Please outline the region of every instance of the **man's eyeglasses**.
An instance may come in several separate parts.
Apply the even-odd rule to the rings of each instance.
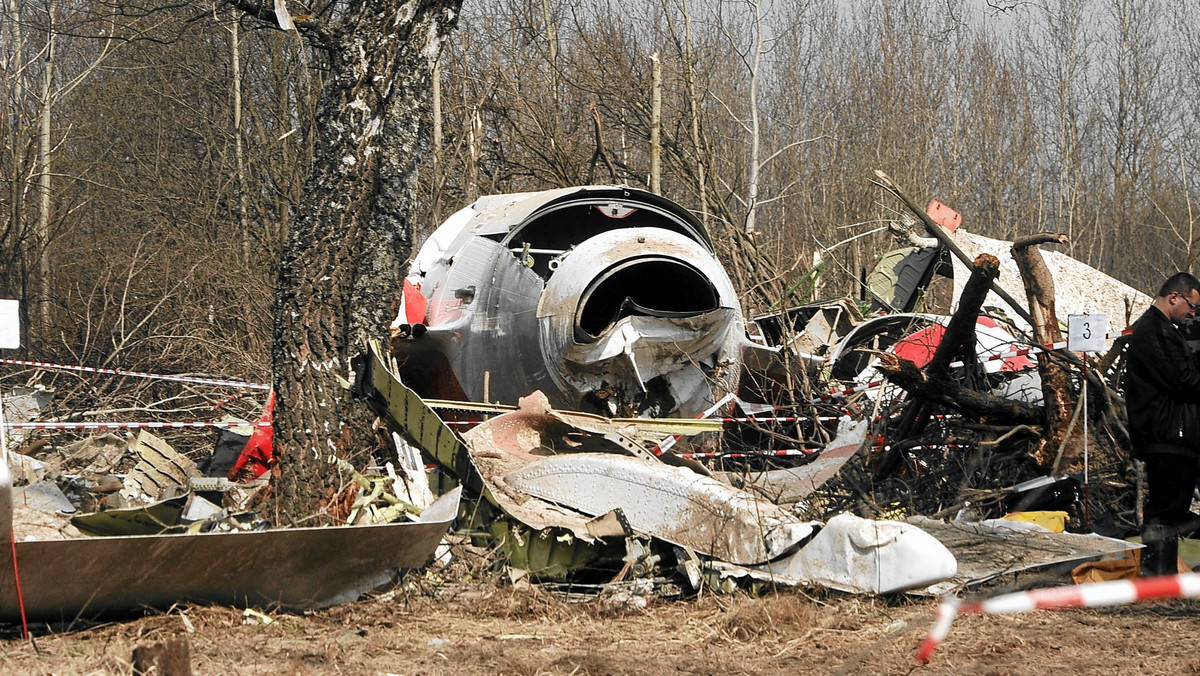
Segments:
[[[1200,314],[1200,304],[1190,302],[1185,298],[1181,294],[1179,297],[1188,305],[1192,313],[1196,314]]]

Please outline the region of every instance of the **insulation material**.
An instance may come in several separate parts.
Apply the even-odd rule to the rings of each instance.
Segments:
[[[177,489],[186,490],[188,479],[202,475],[194,462],[177,452],[165,441],[144,429],[139,432],[132,447],[140,460],[126,478],[121,493],[126,499],[140,501],[159,500],[166,496],[168,489]]]

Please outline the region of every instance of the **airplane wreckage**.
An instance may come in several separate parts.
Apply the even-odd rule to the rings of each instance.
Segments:
[[[504,554],[506,565],[540,580],[605,584],[634,577],[677,580],[684,588],[728,587],[741,581],[822,586],[853,593],[937,592],[1020,570],[1121,554],[1140,546],[1107,536],[1137,527],[1130,479],[1112,468],[1124,461],[1118,387],[1122,341],[1100,359],[1064,351],[1055,307],[1104,312],[1118,329],[1150,299],[1067,256],[1037,249],[1062,238],[1043,235],[1011,244],[970,234],[952,211],[937,203],[923,210],[881,174],[880,183],[908,205],[915,217],[893,227],[902,247],[885,255],[863,286],[864,298],[814,303],[749,320],[702,224],[685,209],[663,197],[625,186],[592,186],[484,197],[451,216],[421,247],[412,264],[387,348],[373,344],[353,360],[352,392],[390,429],[397,453],[383,473],[338,465],[351,488],[341,527],[256,531],[238,498],[248,461],[259,476],[271,464],[269,426],[236,443],[238,462],[191,468],[153,439],[138,437],[139,466],[124,479],[122,494],[140,493],[141,502],[72,519],[91,538],[21,540],[10,493],[33,488],[0,486],[0,533],[16,538],[27,612],[39,617],[88,617],[186,601],[310,608],[345,600],[427,562],[448,527]],[[13,620],[19,602],[12,561],[0,556],[0,619]],[[915,311],[937,278],[950,277],[952,315]],[[55,579],[55,561],[90,561],[74,584]],[[1094,390],[1081,426],[1077,392],[1085,377]],[[226,576],[199,575],[196,560],[220,560]],[[1028,525],[1053,513],[1075,533]],[[1092,443],[1092,482],[1075,446]],[[175,474],[147,491],[146,474]],[[270,559],[276,567],[267,575],[254,562]]]

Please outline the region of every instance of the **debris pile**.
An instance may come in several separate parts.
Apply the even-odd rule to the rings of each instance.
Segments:
[[[458,537],[495,552],[510,576],[577,585],[669,585],[686,593],[759,584],[813,585],[857,593],[940,592],[1017,571],[1122,554],[1138,546],[1121,540],[1140,525],[1120,391],[1124,327],[1148,298],[1065,256],[1038,249],[1063,237],[1039,234],[1006,244],[967,233],[958,214],[938,202],[923,210],[882,173],[878,183],[910,208],[912,216],[891,225],[902,247],[882,255],[859,299],[843,298],[778,310],[747,322],[702,225],[685,210],[657,196],[624,187],[590,187],[486,198],[452,216],[416,256],[387,349],[371,344],[352,361],[352,391],[378,418],[396,453],[367,468],[331,456],[330,473],[341,477],[325,506],[340,528],[272,529],[262,503],[272,467],[270,398],[243,436],[222,428],[215,449],[193,443],[182,453],[145,428],[129,439],[110,433],[56,446],[37,439],[11,458],[19,538],[34,531],[28,509],[43,509],[38,542],[113,542],[97,550],[62,550],[57,557],[130,556],[137,538],[165,538],[162,550],[132,568],[174,567],[177,575],[155,587],[133,578],[82,605],[56,596],[57,612],[114,609],[186,599],[309,607],[343,600],[428,560],[452,517]],[[187,585],[183,551],[214,556],[244,572],[246,560],[287,558],[297,579],[314,583],[319,573],[342,582],[287,590],[252,573]],[[1110,330],[1103,354],[1067,350],[1060,310],[1104,312]],[[34,422],[50,399],[26,391],[10,398],[9,413]],[[16,596],[0,563],[0,615],[11,618]],[[211,535],[242,535],[236,546],[203,539]],[[21,542],[33,560],[52,555]]]

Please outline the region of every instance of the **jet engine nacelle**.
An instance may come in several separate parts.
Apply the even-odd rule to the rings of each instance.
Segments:
[[[702,225],[682,207],[657,195],[627,187],[589,186],[482,198],[452,216],[432,234],[416,255],[406,282],[406,297],[393,328],[392,352],[407,383],[423,396],[509,403],[540,389],[555,407],[623,416],[692,416],[737,387],[743,347],[748,344],[739,301]]]

